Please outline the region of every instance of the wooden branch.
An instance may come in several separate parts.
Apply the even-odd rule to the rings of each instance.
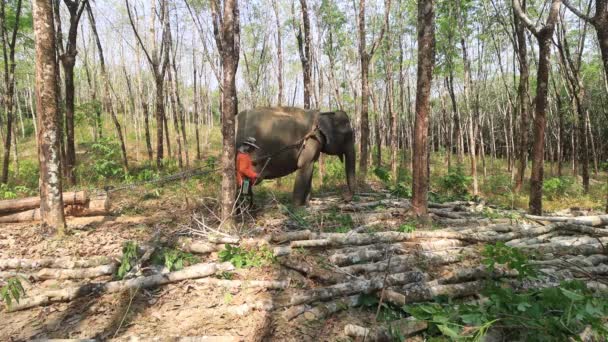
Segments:
[[[458,298],[473,295],[479,293],[485,285],[485,281],[474,281],[465,283],[442,285],[430,285],[426,283],[417,283],[397,289],[398,288],[392,288],[385,291],[385,300],[393,304],[400,306],[411,303],[429,301],[440,295],[444,295],[450,298]]]
[[[538,36],[540,32],[541,28],[536,26],[533,21],[529,18],[523,10],[521,6],[521,4],[519,0],[513,0],[513,8],[516,14],[519,18],[530,31],[534,36],[538,37]]]
[[[148,288],[189,279],[200,278],[209,276],[219,271],[229,271],[235,268],[229,263],[217,264],[211,263],[209,264],[199,264],[188,267],[181,270],[165,274],[160,274],[144,277],[140,277],[132,279],[102,283],[91,283],[80,286],[66,288],[58,290],[52,290],[21,299],[20,302],[13,305],[7,310],[10,312],[19,311],[37,306],[60,302],[70,301],[77,298],[94,293],[115,293],[129,289],[144,288]]]
[[[127,9],[128,18],[137,40],[139,43],[148,61],[154,70],[155,68],[156,70],[156,65],[155,60],[151,57],[144,44],[135,26],[132,16],[129,4],[129,0],[125,0],[125,4]]]
[[[383,40],[385,33],[389,28],[389,17],[391,4],[391,0],[385,0],[385,4],[384,23],[382,27],[379,35],[376,39],[372,44],[369,54],[370,57],[373,56],[377,48]]]
[[[289,281],[267,280],[228,280],[212,278],[203,278],[195,280],[196,284],[197,283],[230,288],[255,288],[278,289],[286,289],[289,285]]]
[[[592,23],[594,18],[590,17],[587,15],[583,13],[574,6],[571,4],[569,0],[562,0],[562,3],[573,13],[581,19],[588,22]]]
[[[60,279],[73,279],[94,278],[106,275],[112,275],[115,271],[117,267],[116,263],[87,268],[76,268],[72,269],[54,268],[44,268],[34,273],[24,273],[16,271],[4,271],[0,272],[0,279],[16,276],[21,276],[33,280]]]
[[[72,259],[53,258],[41,259],[0,259],[0,269],[28,269],[51,268],[76,269],[77,268],[88,268],[103,265],[110,263],[112,259],[107,257],[95,257],[97,258],[72,260]]]

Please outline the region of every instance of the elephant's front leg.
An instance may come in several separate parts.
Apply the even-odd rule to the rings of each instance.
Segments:
[[[293,199],[294,204],[298,206],[306,205],[310,195],[315,161],[318,159],[320,152],[320,143],[316,140],[310,138],[307,142],[298,159],[298,169],[294,186]]]

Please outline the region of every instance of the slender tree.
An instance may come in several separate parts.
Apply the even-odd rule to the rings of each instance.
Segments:
[[[519,83],[517,91],[518,105],[520,120],[518,150],[518,162],[517,172],[515,180],[515,191],[520,192],[524,178],[528,156],[529,115],[530,111],[529,94],[529,70],[527,56],[527,40],[525,34],[525,26],[513,9],[513,21],[515,28],[516,40],[514,45],[517,51],[517,56],[519,68]],[[526,13],[526,0],[522,0],[521,7],[523,13]]]
[[[56,55],[56,45],[53,12],[50,0],[32,0],[32,6],[36,53],[36,110],[38,118],[38,155],[40,166],[40,190],[41,204],[40,208],[42,223],[57,230],[58,235],[64,234],[66,228],[65,223],[62,193],[62,178],[60,157],[58,107],[57,96],[58,91],[56,77],[58,70]]]
[[[416,112],[414,132],[412,169],[413,171],[412,196],[412,204],[415,214],[419,216],[426,216],[428,211],[427,194],[429,182],[428,157],[428,134],[430,110],[430,93],[435,60],[435,33],[434,0],[420,0],[418,3],[418,55],[416,101]]]
[[[17,36],[19,28],[22,6],[22,0],[17,0],[15,7],[15,16],[13,26],[9,31],[6,9],[6,4],[4,0],[0,0],[0,29],[2,44],[2,50],[4,62],[4,87],[5,85],[3,100],[6,113],[6,129],[4,145],[4,155],[2,171],[2,183],[7,183],[9,174],[10,154],[11,143],[13,132],[13,118],[15,91],[15,67],[16,69],[15,55]]]
[[[548,88],[550,61],[552,38],[555,30],[555,26],[561,5],[561,0],[552,0],[548,16],[544,25],[538,26],[526,15],[521,6],[519,0],[513,0],[513,7],[517,15],[531,33],[536,37],[539,47],[539,58],[537,74],[537,85],[535,103],[534,134],[534,139],[532,159],[532,172],[530,184],[530,189],[529,210],[531,214],[540,215],[542,212],[542,193],[543,177],[546,118],[546,114],[548,98]]]
[[[158,168],[162,168],[162,163],[164,151],[163,146],[163,128],[166,122],[165,113],[165,95],[164,91],[166,74],[169,64],[168,54],[164,51],[169,48],[168,15],[167,0],[161,0],[158,14],[153,9],[153,15],[158,16],[162,27],[161,40],[160,46],[158,49],[154,34],[154,28],[155,24],[153,19],[151,24],[152,30],[153,49],[149,52],[141,37],[135,24],[129,3],[129,0],[125,0],[129,21],[139,45],[144,52],[154,78],[156,87],[156,108],[155,112],[157,127],[157,134],[156,163]],[[152,1],[155,7],[156,0]]]
[[[369,123],[369,95],[370,97],[368,77],[369,79],[369,68],[370,62],[377,48],[382,41],[384,34],[388,27],[391,0],[386,0],[384,6],[385,6],[384,23],[379,34],[373,42],[369,50],[367,48],[365,9],[365,0],[360,0],[359,4],[358,21],[359,47],[359,53],[361,69],[361,99],[360,122],[360,135],[361,133],[360,145],[359,176],[363,181],[367,174],[369,155],[368,149],[370,132]]]
[[[277,62],[277,80],[278,84],[277,105],[282,107],[283,101],[283,90],[284,86],[283,77],[283,62],[282,39],[282,34],[280,18],[279,13],[278,0],[273,0],[273,8],[275,17],[276,31]]]
[[[211,6],[213,21],[213,30],[217,48],[220,54],[222,69],[222,135],[223,148],[221,158],[222,177],[221,188],[221,198],[222,220],[229,222],[234,205],[236,185],[235,180],[235,117],[238,111],[238,106],[236,86],[236,73],[238,68],[240,48],[240,24],[238,0],[211,0]]]

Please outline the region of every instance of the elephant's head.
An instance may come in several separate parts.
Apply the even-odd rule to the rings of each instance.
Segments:
[[[340,160],[344,161],[348,188],[348,193],[344,196],[347,201],[351,200],[355,190],[355,159],[354,136],[348,115],[343,111],[337,111],[335,112],[321,113],[318,124],[320,132],[325,140],[321,151],[326,154],[339,156]]]

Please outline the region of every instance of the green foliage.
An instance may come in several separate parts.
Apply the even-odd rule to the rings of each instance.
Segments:
[[[412,222],[407,222],[403,224],[402,224],[398,227],[398,231],[404,233],[413,233],[416,229],[416,225]]]
[[[100,101],[96,100],[90,100],[92,101],[82,103],[75,108],[75,122],[78,126],[78,124],[85,123],[92,127],[101,127],[100,115],[98,115],[102,110],[102,106]]]
[[[488,299],[476,304],[442,303],[438,302],[405,307],[406,311],[418,319],[430,322],[429,334],[445,336],[453,340],[478,341],[485,335],[490,327],[494,325],[500,326],[507,335],[505,340],[528,341],[564,341],[576,336],[587,326],[591,326],[595,333],[604,338],[608,335],[608,331],[603,321],[608,314],[608,303],[603,298],[594,296],[584,283],[576,281],[562,283],[557,287],[518,293],[509,288],[497,286],[489,286],[482,292]]]
[[[463,169],[461,165],[457,166],[449,169],[447,174],[439,179],[439,186],[442,196],[444,196],[446,200],[464,200],[469,199],[469,192],[468,187],[472,184],[472,179],[470,176],[466,176]]]
[[[91,159],[91,163],[80,163],[78,167],[78,172],[80,176],[86,180],[95,181],[124,178],[125,174],[121,162],[121,152],[120,145],[115,141],[107,137],[105,137],[90,145]]]
[[[517,271],[520,278],[529,277],[534,277],[536,274],[535,270],[529,265],[527,256],[518,249],[513,247],[506,246],[503,242],[499,242],[494,245],[486,245],[482,254],[485,258],[481,261],[487,267],[489,271],[494,271],[496,264],[503,264],[512,269]]]
[[[13,300],[19,303],[20,298],[25,295],[25,290],[22,285],[20,279],[16,277],[12,277],[7,279],[6,284],[0,288],[0,297],[5,304],[5,306],[7,309],[11,307]]]
[[[20,162],[19,169],[19,183],[26,187],[30,189],[37,189],[39,185],[39,164],[35,161],[25,160]]]
[[[185,252],[177,249],[167,248],[161,248],[156,250],[151,259],[153,263],[159,265],[163,265],[170,271],[182,270],[185,265],[191,265],[196,263],[200,260],[197,257],[190,253]]]
[[[364,294],[359,295],[358,302],[359,306],[373,310],[375,313],[380,303],[380,310],[378,318],[380,322],[388,322],[396,320],[405,317],[405,311],[398,307],[385,302],[381,304],[377,295],[375,294]]]
[[[373,172],[376,177],[394,194],[399,197],[411,198],[412,194],[411,183],[411,178],[406,171],[400,171],[397,182],[394,182],[389,170],[381,166],[374,168]]]
[[[319,218],[324,226],[332,226],[333,231],[340,233],[344,233],[348,232],[354,228],[354,222],[350,214],[346,213],[345,214],[341,213],[334,209],[327,214],[320,216]],[[321,224],[321,222],[318,223]]]
[[[136,243],[132,241],[128,241],[123,245],[121,261],[119,269],[117,271],[116,278],[121,279],[129,272],[134,265],[133,263],[137,261],[138,257],[138,247]]]
[[[543,195],[550,199],[554,199],[558,197],[580,194],[582,189],[574,177],[554,177],[548,179],[543,182]]]
[[[230,262],[237,268],[261,267],[269,265],[275,261],[275,258],[271,250],[266,247],[264,247],[257,249],[247,249],[237,246],[226,244],[225,249],[219,252],[218,255],[221,262]]]

